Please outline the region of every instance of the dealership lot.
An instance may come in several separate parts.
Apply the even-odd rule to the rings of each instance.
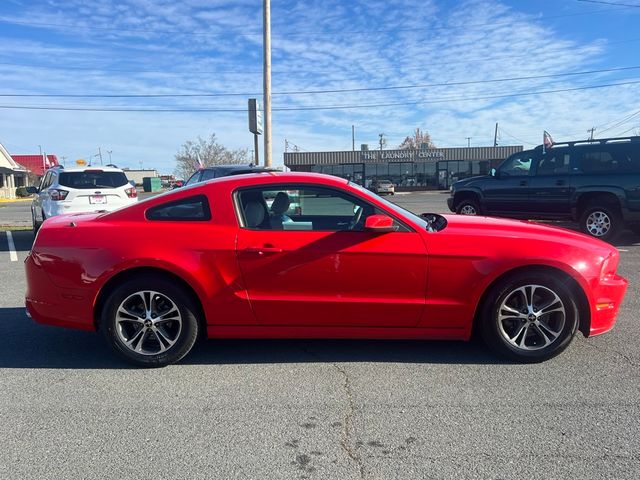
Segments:
[[[4,328],[0,346],[0,478],[320,478],[637,478],[640,474],[640,363],[638,323],[640,272],[640,239],[627,232],[615,243],[621,252],[620,273],[629,279],[629,288],[614,331],[588,340],[578,337],[568,350],[555,359],[540,365],[519,365],[497,360],[480,345],[452,342],[350,341],[205,341],[180,364],[158,370],[135,370],[115,358],[99,335],[36,325],[25,316],[23,305],[25,282],[22,263],[34,239],[29,231],[0,232],[0,321]],[[418,192],[390,197],[396,203],[415,212],[446,212],[446,193]],[[0,206],[0,225],[30,226],[28,202]]]

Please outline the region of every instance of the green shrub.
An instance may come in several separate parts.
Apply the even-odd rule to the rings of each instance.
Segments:
[[[27,193],[26,187],[22,186],[16,188],[16,196],[19,197],[28,197],[29,195],[29,193]]]

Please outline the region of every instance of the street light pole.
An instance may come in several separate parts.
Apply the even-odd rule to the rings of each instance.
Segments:
[[[263,55],[264,59],[263,70],[263,92],[264,114],[264,161],[266,167],[272,167],[272,140],[271,117],[271,37],[270,14],[270,0],[263,0]]]

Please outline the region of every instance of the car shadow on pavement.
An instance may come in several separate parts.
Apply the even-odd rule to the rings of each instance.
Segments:
[[[22,230],[0,229],[0,252],[5,252],[9,251],[9,245],[6,234],[6,231],[11,231],[11,236],[13,241],[15,252],[27,252],[31,249],[34,238],[34,233],[30,230]]]
[[[255,364],[280,363],[310,363],[377,362],[441,364],[506,364],[511,363],[492,356],[480,342],[372,340],[247,340],[214,339],[199,341],[194,348],[178,365]],[[25,308],[0,308],[0,322],[3,326],[5,334],[0,341],[0,368],[123,369],[134,368],[114,354],[99,333],[39,325],[26,316]]]

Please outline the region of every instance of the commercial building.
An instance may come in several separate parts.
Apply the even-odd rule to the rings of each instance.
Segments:
[[[495,147],[445,148],[432,148],[397,150],[370,150],[322,152],[285,152],[284,157],[284,165],[293,171],[315,172],[335,175],[351,180],[368,188],[374,180],[389,180],[396,185],[396,190],[407,190],[448,189],[453,182],[471,176],[487,174],[508,156],[523,150],[523,146],[501,146]]]
[[[28,186],[28,170],[23,166],[17,163],[7,151],[1,143],[0,146],[0,199],[12,199],[16,197],[16,187]]]

